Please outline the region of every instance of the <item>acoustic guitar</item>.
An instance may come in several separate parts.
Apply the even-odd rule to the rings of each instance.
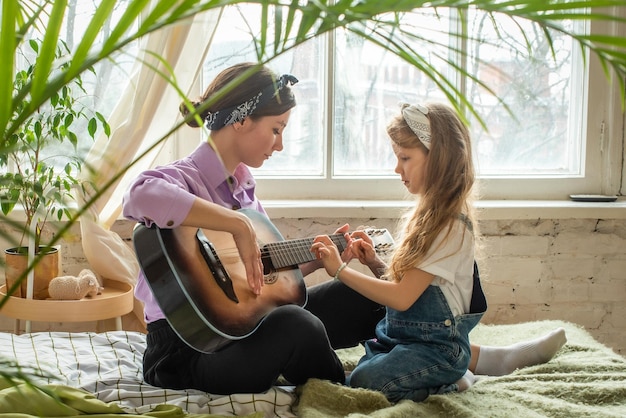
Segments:
[[[264,269],[264,285],[260,295],[255,295],[248,286],[245,269],[231,234],[188,227],[165,229],[138,224],[133,233],[133,238],[136,254],[147,281],[168,322],[183,341],[196,350],[207,353],[215,351],[232,341],[248,337],[257,329],[267,314],[277,307],[288,304],[305,305],[307,301],[306,285],[298,265],[314,260],[315,256],[310,251],[314,238],[284,240],[280,233],[265,215],[255,210],[240,209],[251,221],[257,235]],[[377,253],[384,254],[392,249],[393,240],[389,232],[383,229],[367,229],[368,234],[373,240]],[[342,252],[347,244],[343,234],[336,234],[329,236]]]

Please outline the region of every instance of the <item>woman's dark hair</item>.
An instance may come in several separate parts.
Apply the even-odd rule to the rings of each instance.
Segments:
[[[202,96],[196,101],[192,101],[192,105],[197,109],[233,80],[252,68],[258,67],[256,71],[237,86],[199,114],[202,120],[205,120],[208,114],[242,104],[252,98],[265,88],[275,83],[279,77],[267,67],[252,63],[241,63],[230,67],[219,73],[208,87]],[[286,84],[270,101],[255,109],[249,117],[253,119],[265,116],[272,116],[281,115],[296,105],[295,98],[290,87]],[[189,113],[187,106],[184,102],[178,107],[183,117],[187,117]],[[186,123],[192,127],[199,127],[196,119],[192,118]]]

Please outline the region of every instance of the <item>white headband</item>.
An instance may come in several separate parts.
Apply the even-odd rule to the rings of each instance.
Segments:
[[[431,139],[430,124],[428,117],[427,119],[428,110],[426,107],[419,104],[411,105],[407,103],[400,103],[402,115],[407,124],[426,148],[430,150]]]

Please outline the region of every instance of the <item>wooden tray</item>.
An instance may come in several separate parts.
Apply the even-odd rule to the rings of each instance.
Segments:
[[[133,288],[130,284],[112,280],[104,280],[102,293],[93,297],[88,297],[78,300],[56,300],[50,299],[40,300],[12,297],[0,308],[0,314],[16,319],[47,322],[76,322],[97,321],[111,318],[120,317],[132,311],[134,302]],[[0,289],[0,299],[6,298],[6,286],[2,285]]]

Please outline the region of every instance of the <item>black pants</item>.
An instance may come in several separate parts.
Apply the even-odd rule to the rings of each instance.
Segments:
[[[308,289],[308,301],[305,309],[292,305],[283,306],[273,310],[251,336],[234,342],[216,352],[208,354],[198,352],[184,343],[163,319],[148,325],[147,346],[143,361],[145,381],[159,387],[177,389],[191,388],[217,394],[246,393],[258,393],[268,390],[281,375],[292,384],[301,384],[311,377],[344,383],[343,366],[332,349],[353,346],[366,339],[373,337],[376,324],[384,315],[385,311],[383,307],[363,297],[338,281],[329,281]]]

